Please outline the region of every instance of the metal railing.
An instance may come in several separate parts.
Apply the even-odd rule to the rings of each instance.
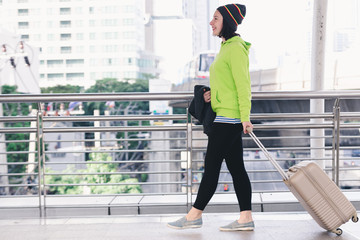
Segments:
[[[202,127],[193,119],[189,120],[188,114],[155,115],[151,114],[136,115],[132,114],[114,115],[71,115],[48,116],[44,110],[35,110],[28,116],[0,116],[0,187],[1,199],[37,197],[39,202],[35,205],[39,210],[41,216],[46,215],[47,210],[62,207],[107,207],[110,203],[78,202],[66,202],[65,199],[111,197],[111,205],[118,207],[138,206],[145,197],[165,198],[164,202],[158,200],[142,203],[147,206],[156,206],[161,205],[190,207],[202,176],[204,154],[206,150],[206,137],[202,132]],[[299,112],[295,113],[253,113],[254,132],[285,169],[300,161],[307,160],[317,161],[340,187],[359,189],[360,165],[360,133],[360,112],[341,112],[340,102],[346,99],[360,99],[360,91],[340,91],[336,92],[253,92],[253,100],[284,100],[289,101],[319,99],[335,101],[330,112],[320,113]],[[42,109],[42,103],[57,102],[96,102],[115,101],[119,102],[138,101],[180,101],[190,103],[193,93],[168,93],[77,94],[5,95],[0,95],[0,103],[26,103]],[[244,136],[244,159],[253,187],[253,193],[282,192],[288,191],[278,174],[248,136]],[[230,175],[225,165],[221,169],[220,180],[216,194],[230,194],[234,192]],[[324,145],[313,147],[311,141],[318,139],[323,140]],[[135,202],[115,202],[126,197],[137,198]],[[312,129],[323,129],[323,135],[318,136],[311,133]],[[25,208],[30,206],[25,204],[20,206],[11,206],[7,208]],[[320,153],[321,157],[314,158],[314,151]],[[171,196],[181,199],[172,202]],[[320,123],[312,120],[321,119]],[[12,137],[18,133],[18,138]]]

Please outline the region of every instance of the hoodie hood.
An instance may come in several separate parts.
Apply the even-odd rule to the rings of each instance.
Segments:
[[[228,44],[235,43],[241,44],[243,46],[247,53],[249,53],[249,50],[251,46],[251,43],[249,42],[244,41],[241,37],[237,36],[235,36],[229,39],[224,42],[221,43],[221,45],[222,47]]]

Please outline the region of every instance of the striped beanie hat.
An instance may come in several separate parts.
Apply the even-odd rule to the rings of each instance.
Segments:
[[[241,24],[246,14],[246,7],[245,5],[237,4],[226,4],[228,5],[221,6],[216,9],[222,14],[223,18],[228,24],[232,30],[236,31],[238,25]]]

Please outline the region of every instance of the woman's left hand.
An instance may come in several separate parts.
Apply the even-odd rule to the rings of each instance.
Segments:
[[[251,122],[249,121],[245,121],[243,122],[242,122],[244,135],[245,134],[249,133],[249,131],[247,131],[247,128],[251,128],[252,131],[253,127],[253,126]]]

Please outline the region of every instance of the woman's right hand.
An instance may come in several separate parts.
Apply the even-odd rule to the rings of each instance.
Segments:
[[[207,91],[203,94],[204,100],[207,104],[208,103],[211,101],[211,91],[209,91],[211,90]]]

